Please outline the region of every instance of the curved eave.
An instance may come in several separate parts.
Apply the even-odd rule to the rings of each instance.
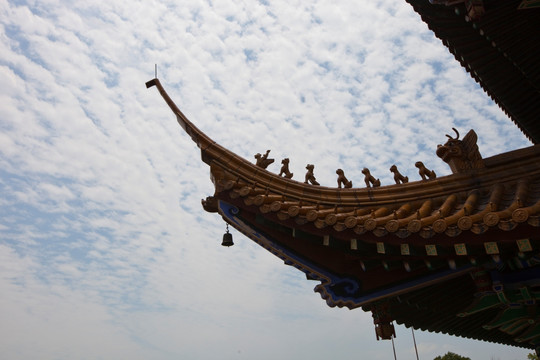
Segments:
[[[279,176],[259,167],[218,144],[191,123],[170,98],[158,80],[154,79],[147,83],[147,87],[156,86],[160,93],[175,115],[181,126],[201,150],[202,158],[210,167],[217,194],[227,193],[231,198],[243,198],[246,206],[258,206],[260,212],[279,212],[283,219],[298,216],[301,222],[314,222],[317,227],[333,226],[339,230],[351,229],[360,235],[367,230],[380,230],[391,232],[406,230],[405,236],[431,227],[430,233],[447,231],[449,226],[459,225],[460,230],[471,230],[483,233],[487,227],[498,225],[507,230],[527,221],[535,227],[539,226],[540,202],[540,145],[518,150],[484,159],[485,168],[446,176],[432,180],[412,182],[405,184],[366,188],[341,189],[307,184]],[[473,224],[481,223],[483,227],[475,230]]]
[[[304,272],[307,279],[321,281],[315,288],[328,305],[369,310],[376,301],[384,300],[390,303],[393,320],[417,328],[500,343],[531,348],[531,342],[521,342],[502,332],[486,331],[483,326],[499,314],[489,309],[464,318],[455,316],[472,302],[478,290],[468,273],[478,266],[488,264],[490,268],[507,263],[530,267],[536,266],[540,247],[540,161],[540,145],[502,154],[483,160],[484,168],[431,180],[373,188],[341,189],[310,185],[281,177],[257,166],[219,145],[191,123],[168,96],[158,80],[154,78],[147,86],[156,86],[186,132],[201,150],[203,161],[209,165],[216,191],[206,202],[205,209],[217,212],[231,225],[284,261]],[[447,298],[447,291],[460,296]]]

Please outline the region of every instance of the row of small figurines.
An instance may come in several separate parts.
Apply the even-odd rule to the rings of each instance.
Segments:
[[[254,156],[256,160],[256,166],[266,169],[269,165],[273,163],[275,159],[269,159],[268,156],[271,150],[267,150],[265,154],[261,154],[259,153]],[[419,170],[419,174],[423,180],[429,180],[437,178],[435,172],[426,168],[422,162],[419,161],[414,164]],[[367,187],[378,187],[381,185],[380,180],[374,177],[366,167],[361,171],[364,175],[364,180]],[[352,188],[352,182],[347,179],[342,169],[336,169],[338,188]],[[315,185],[320,185],[316,180],[314,173],[314,164],[307,164],[306,168],[307,170],[304,183]],[[395,165],[392,165],[389,170],[393,173],[396,184],[408,183],[408,177],[401,174]],[[289,170],[289,159],[287,157],[281,161],[282,166],[279,175],[289,179],[293,178],[293,174]]]

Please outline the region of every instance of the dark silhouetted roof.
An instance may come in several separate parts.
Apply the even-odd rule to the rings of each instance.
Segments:
[[[479,19],[470,19],[464,2],[449,6],[442,4],[433,4],[426,0],[406,0],[435,34],[469,73],[533,143],[540,144],[540,126],[539,122],[540,104],[540,7],[535,7],[519,9],[520,5],[528,4],[521,0],[483,0],[485,14]]]

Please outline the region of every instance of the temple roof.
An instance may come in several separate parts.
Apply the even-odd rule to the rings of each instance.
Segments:
[[[283,221],[291,219],[298,225],[346,233],[348,237],[370,233],[377,237],[393,234],[395,238],[429,239],[443,233],[453,238],[464,231],[479,235],[489,232],[491,238],[506,238],[505,231],[516,231],[516,227],[540,227],[540,166],[539,162],[540,146],[535,146],[481,159],[481,167],[476,169],[454,169],[454,174],[439,178],[378,187],[350,188],[333,188],[313,185],[280,176],[250,162],[222,147],[193,125],[168,96],[158,80],[154,79],[147,86],[156,85],[176,116],[179,123],[201,150],[203,161],[210,165],[216,193],[255,209],[262,214],[273,214]],[[213,211],[209,206],[205,209]]]
[[[278,174],[265,170],[268,153],[258,156],[257,163],[250,162],[216,143],[189,121],[169,97],[157,79],[148,82],[147,87],[155,85],[175,115],[180,125],[201,150],[202,160],[209,165],[216,192],[201,202],[206,211],[218,213],[230,225],[290,265],[304,272],[307,279],[319,281],[315,289],[330,306],[361,308],[373,314],[377,337],[390,338],[393,334],[392,321],[414,328],[540,350],[540,182],[540,126],[537,121],[540,110],[540,73],[537,66],[540,48],[540,8],[518,10],[529,1],[484,0],[407,0],[462,65],[535,145],[484,159],[476,146],[477,134],[471,129],[463,139],[452,137],[435,151],[451,167],[452,175],[438,177],[418,162],[419,176],[416,181],[400,178],[398,169],[394,169],[396,184],[383,186],[364,169],[366,187],[352,188],[340,170],[336,171],[339,187],[320,186],[309,174],[314,168],[308,164],[305,182],[293,180],[283,171]]]
[[[255,164],[219,145],[189,121],[169,97],[158,80],[154,78],[147,86],[156,86],[176,117],[178,122],[200,149],[203,161],[209,165],[216,192],[201,202],[205,210],[220,214],[225,221],[291,266],[303,271],[307,279],[321,282],[314,288],[330,306],[357,308],[373,311],[378,337],[391,337],[391,320],[418,328],[517,346],[533,348],[540,342],[540,328],[537,317],[540,255],[540,144],[483,159],[476,145],[477,134],[471,129],[463,139],[449,136],[447,143],[437,148],[437,155],[449,165],[453,174],[438,178],[419,163],[419,180],[384,186],[367,181],[370,173],[366,171],[366,188],[343,187],[326,187],[309,182],[309,166],[304,183],[266,170],[264,162],[268,154],[261,155]],[[449,294],[460,297],[446,305]]]
[[[450,237],[457,237],[463,232],[479,235],[489,232],[493,240],[507,237],[506,231],[516,231],[516,227],[525,226],[540,227],[540,168],[537,160],[540,154],[540,147],[534,146],[485,159],[486,169],[447,176],[431,180],[419,181],[375,188],[359,188],[341,189],[310,185],[283,178],[255,166],[240,167],[235,158],[221,158],[211,165],[217,192],[256,208],[261,214],[274,214],[282,221],[293,219],[297,225],[346,234],[349,238],[370,233],[376,237],[393,236],[389,241],[399,242],[408,238],[415,241],[437,237],[440,233]]]
[[[407,0],[422,19],[455,57],[466,71],[470,74],[531,141],[536,144],[540,142],[540,124],[537,117],[540,112],[540,68],[538,64],[540,52],[540,8],[537,1],[519,0],[469,0],[465,1],[447,0]]]

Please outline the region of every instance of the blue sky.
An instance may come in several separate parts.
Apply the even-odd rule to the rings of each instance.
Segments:
[[[166,1],[0,1],[0,294],[0,347],[6,359],[255,359],[296,358],[391,359],[391,342],[376,341],[370,313],[329,308],[302,274],[233,230],[236,245],[230,249],[219,246],[226,224],[203,210],[199,200],[214,193],[207,166],[201,163],[199,150],[182,131],[156,91],[143,85],[154,76],[154,64],[158,64],[158,76],[184,113],[214,140],[248,159],[268,148],[277,160],[289,156],[294,177],[303,178],[305,163],[315,164],[315,174],[322,185],[335,186],[335,168],[342,168],[355,185],[362,184],[361,168],[366,167],[385,184],[393,183],[389,167],[394,164],[413,180],[418,179],[413,162],[420,160],[441,175],[449,174],[449,168],[435,156],[435,149],[456,126],[464,135],[472,127],[478,132],[480,152],[485,157],[531,144],[477,86],[407,4],[402,1]],[[450,351],[476,359],[526,359],[525,350],[416,331],[420,359],[430,359]],[[415,359],[410,330],[400,326],[395,344],[399,359]]]

